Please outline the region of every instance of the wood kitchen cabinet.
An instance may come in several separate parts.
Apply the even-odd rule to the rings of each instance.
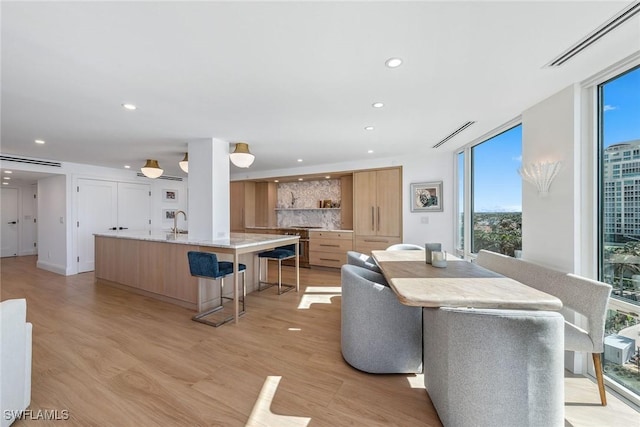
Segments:
[[[327,230],[317,231],[311,230],[309,233],[309,259],[311,265],[338,268],[347,263],[347,251],[353,250],[353,232],[334,230]]]
[[[256,183],[247,181],[230,182],[230,232],[245,232],[245,227],[255,227],[255,207],[256,203],[255,196]]]
[[[355,172],[353,178],[355,250],[364,253],[370,253],[371,250],[384,249],[392,244],[400,243],[402,238],[402,172],[401,168],[384,169]]]

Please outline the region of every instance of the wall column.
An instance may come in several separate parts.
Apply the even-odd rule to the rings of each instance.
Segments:
[[[189,235],[190,239],[211,240],[230,237],[230,212],[229,143],[218,139],[206,139],[188,143],[189,161],[188,200],[188,211]]]

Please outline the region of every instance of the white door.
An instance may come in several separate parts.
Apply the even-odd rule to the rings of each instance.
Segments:
[[[4,188],[0,190],[0,219],[1,223],[0,232],[0,256],[3,257],[17,256],[18,250],[18,189]]]
[[[118,229],[126,229],[138,231],[151,229],[151,207],[150,184],[122,183],[118,183]]]
[[[109,181],[104,181],[84,179],[79,179],[77,188],[78,194],[77,228],[78,272],[94,271],[95,259],[94,233],[117,229],[117,183]]]

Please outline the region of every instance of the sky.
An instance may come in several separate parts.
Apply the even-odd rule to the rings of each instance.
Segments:
[[[521,212],[522,182],[517,170],[521,167],[522,153],[521,143],[522,139],[522,126],[517,126],[473,148],[474,170],[474,212]],[[637,68],[602,85],[603,135],[604,148],[620,142],[640,140],[640,68]],[[462,206],[462,197],[459,193],[459,206]]]
[[[605,148],[613,144],[640,139],[640,68],[637,68],[604,84],[602,93],[603,97],[604,111],[604,120],[603,118],[604,129],[603,140]]]

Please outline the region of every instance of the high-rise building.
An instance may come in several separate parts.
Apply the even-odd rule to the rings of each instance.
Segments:
[[[630,241],[640,241],[640,139],[612,145],[605,149],[603,162],[604,210],[604,234],[605,243],[622,243]]]

